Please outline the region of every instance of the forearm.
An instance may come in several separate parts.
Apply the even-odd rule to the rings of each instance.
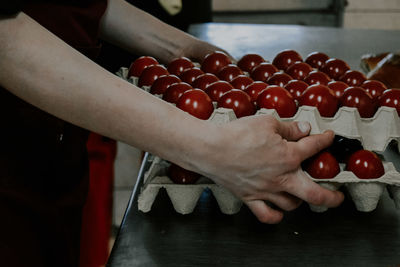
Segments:
[[[102,38],[123,48],[132,53],[134,52],[140,55],[152,55],[164,62],[168,62],[174,58],[185,54],[184,49],[191,47],[192,43],[201,42],[197,39],[183,32],[160,21],[154,17],[130,4],[123,0],[109,0],[108,6],[106,12],[101,21],[101,29],[100,33]]]
[[[130,144],[185,165],[182,156],[193,150],[191,146],[193,138],[202,145],[209,123],[198,120],[170,105],[146,93],[103,69],[60,40],[27,16],[21,12],[15,19],[0,20],[0,84],[14,94],[37,107],[46,111],[62,119],[82,127]]]

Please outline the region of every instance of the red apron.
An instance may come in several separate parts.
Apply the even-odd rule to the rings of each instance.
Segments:
[[[2,127],[0,134],[1,149],[0,158],[0,265],[9,267],[18,266],[78,266],[82,208],[86,199],[88,187],[88,166],[86,144],[88,134],[85,130],[65,122],[38,109],[16,97],[4,89],[0,87],[0,120]],[[106,0],[60,1],[50,3],[42,2],[24,5],[24,12],[69,44],[93,59],[100,50],[97,40],[99,21],[106,8]]]

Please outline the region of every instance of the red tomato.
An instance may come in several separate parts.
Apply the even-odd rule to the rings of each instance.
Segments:
[[[193,81],[192,85],[194,88],[198,88],[204,90],[210,84],[219,80],[214,74],[209,73],[205,73],[200,75]]]
[[[359,113],[362,118],[368,118],[372,117],[375,113],[376,109],[376,104],[373,99],[363,88],[359,87],[349,87],[344,91],[343,95],[340,100],[341,107],[342,106],[353,107],[357,108],[357,109]]]
[[[180,77],[182,81],[186,82],[190,84],[192,84],[197,77],[205,73],[200,69],[196,67],[193,68],[189,69],[188,69],[181,73]]]
[[[309,85],[303,81],[299,80],[291,80],[290,82],[286,84],[284,88],[290,93],[295,100],[299,100],[299,99],[303,92],[307,89]]]
[[[178,100],[183,93],[191,89],[193,89],[191,85],[187,83],[183,82],[178,82],[180,83],[176,83],[169,86],[164,93],[162,99],[168,102],[176,104],[178,101]]]
[[[331,80],[328,75],[320,71],[311,71],[308,76],[304,79],[305,82],[310,85],[317,84],[327,85]]]
[[[385,171],[382,162],[376,154],[370,151],[366,150],[359,150],[351,155],[348,161],[347,160],[346,170],[353,172],[358,178],[363,179],[371,179],[378,178],[384,175]]]
[[[156,79],[161,76],[169,74],[167,70],[164,66],[160,65],[151,65],[144,69],[139,77],[138,84],[139,87],[147,86],[151,86]]]
[[[275,73],[268,79],[267,83],[271,85],[276,85],[282,87],[284,87],[291,79],[292,81],[292,77],[285,73]]]
[[[305,62],[314,68],[319,69],[322,67],[329,58],[330,57],[325,54],[320,52],[312,52],[306,57]]]
[[[280,70],[286,71],[291,65],[298,61],[303,61],[302,58],[296,51],[292,50],[283,50],[276,55],[273,61],[273,65],[274,65]]]
[[[250,75],[253,80],[256,81],[261,81],[266,82],[268,79],[270,77],[275,73],[279,71],[275,66],[270,63],[264,62],[262,64],[261,62],[258,66],[254,67]]]
[[[348,88],[349,87],[346,83],[339,81],[332,81],[328,83],[328,87],[334,92],[335,96],[339,99],[341,98],[344,92],[344,90]]]
[[[181,97],[179,98],[177,103],[177,107],[202,120],[206,120],[210,117],[214,109],[211,98],[203,91],[199,89],[192,89],[183,93]]]
[[[229,83],[227,81],[223,81],[221,80],[213,83],[208,86],[207,86],[205,91],[213,101],[218,101],[221,96],[225,93],[233,89],[233,86]]]
[[[344,61],[339,59],[332,58],[327,60],[321,69],[321,71],[325,73],[330,77],[331,77],[332,79],[339,80],[342,75],[348,70],[350,69],[349,65]]]
[[[253,83],[253,80],[250,78],[244,75],[239,75],[230,81],[231,85],[236,89],[239,89],[244,90],[249,84]]]
[[[331,89],[324,85],[317,84],[310,86],[304,91],[299,100],[299,105],[301,106],[305,105],[310,106],[316,106],[321,116],[326,117],[333,117],[338,109],[338,100]]]
[[[242,70],[250,73],[253,68],[263,62],[265,62],[264,58],[261,56],[257,54],[246,54],[239,60],[237,64],[240,69]]]
[[[167,69],[169,72],[170,73],[175,75],[180,76],[181,73],[186,70],[194,67],[194,66],[193,62],[189,59],[185,57],[181,57],[173,60],[169,63]]]
[[[344,82],[350,86],[360,86],[366,79],[365,75],[358,71],[354,70],[348,70],[341,76],[340,80]]]
[[[148,56],[142,56],[135,60],[130,66],[128,73],[128,77],[135,76],[135,77],[139,77],[143,70],[147,67],[151,65],[155,65],[159,64],[157,60],[155,58]]]
[[[304,80],[313,69],[310,65],[304,62],[296,62],[290,66],[287,70],[286,73],[292,77],[294,79],[300,80]]]
[[[218,51],[217,51],[210,54],[206,55],[203,61],[201,68],[204,72],[209,73],[216,74],[225,66],[232,63],[230,59],[225,53]]]
[[[259,93],[268,87],[268,84],[265,83],[260,81],[256,81],[252,83],[245,88],[244,91],[245,92],[251,97],[252,102],[256,102]]]
[[[361,86],[363,88],[374,98],[372,99],[378,99],[387,88],[382,82],[375,80],[365,80]]]
[[[336,177],[340,172],[340,168],[338,162],[332,154],[326,151],[324,151],[319,153],[311,158],[305,161],[304,166],[304,170],[312,177],[318,179],[328,179]]]
[[[385,90],[379,99],[379,106],[385,106],[392,107],[396,109],[399,116],[400,116],[400,89],[387,89],[389,90]]]
[[[166,90],[171,84],[180,82],[181,80],[175,75],[170,75],[172,74],[168,75],[164,75],[157,78],[151,86],[150,91],[151,94],[163,94]]]
[[[201,175],[191,171],[185,169],[175,164],[171,164],[167,172],[168,177],[175,183],[178,184],[194,184],[201,176]]]
[[[222,80],[228,81],[229,82],[234,78],[238,76],[243,74],[243,72],[240,68],[233,64],[229,64],[225,66],[218,72],[217,76]]]
[[[228,108],[233,110],[237,118],[240,118],[245,116],[249,116],[255,114],[256,110],[254,105],[249,95],[247,95],[244,91],[237,89],[232,89],[221,96],[218,102],[218,107]]]
[[[257,100],[257,108],[275,109],[281,118],[288,118],[293,117],[296,113],[297,109],[296,104],[293,97],[288,91],[281,87],[274,85],[269,86],[258,95]]]

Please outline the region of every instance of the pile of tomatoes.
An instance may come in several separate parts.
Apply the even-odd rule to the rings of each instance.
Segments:
[[[373,117],[377,109],[381,106],[395,107],[400,117],[400,90],[387,88],[383,83],[373,80],[369,80],[359,71],[351,70],[348,64],[341,59],[329,58],[326,54],[319,52],[313,52],[304,59],[294,50],[284,50],[277,54],[271,63],[265,60],[262,56],[255,54],[244,55],[235,65],[224,52],[215,52],[206,56],[199,69],[189,58],[182,57],[173,60],[165,67],[152,57],[144,56],[133,62],[129,70],[129,76],[135,76],[139,78],[138,87],[148,86],[152,94],[162,95],[164,100],[177,105],[177,107],[201,119],[209,119],[214,109],[212,102],[217,102],[217,107],[232,108],[238,118],[255,114],[256,110],[262,108],[275,109],[281,118],[294,117],[299,106],[315,106],[322,117],[333,117],[341,106],[356,107],[362,119]]]
[[[313,52],[304,59],[294,50],[284,50],[277,54],[271,63],[258,54],[246,54],[235,65],[224,52],[215,52],[207,55],[199,67],[189,59],[185,57],[177,58],[168,63],[166,67],[162,65],[153,57],[143,56],[134,61],[130,67],[128,75],[138,77],[138,87],[150,87],[150,94],[161,95],[163,100],[175,104],[179,108],[200,119],[208,120],[214,110],[213,102],[217,102],[217,107],[232,109],[238,118],[255,114],[257,110],[262,108],[275,109],[281,118],[289,118],[294,116],[299,106],[315,106],[322,117],[333,117],[341,106],[355,107],[362,118],[372,118],[379,106],[386,106],[395,108],[400,117],[400,89],[389,89],[381,82],[367,79],[361,72],[351,69],[347,63],[341,59],[331,58],[322,52]],[[199,175],[182,170],[178,171],[176,166],[172,165],[171,174],[177,173],[185,178],[173,179],[176,183],[192,183],[198,179]],[[333,163],[334,156],[325,156],[330,152],[325,152],[312,159],[317,161],[322,158]],[[348,164],[348,169],[354,172],[359,178],[366,178],[362,175],[358,175],[352,164]],[[318,171],[320,177],[315,177],[313,171],[309,171],[310,175],[317,178],[327,178]],[[340,172],[339,165],[335,163],[334,172]],[[370,178],[378,178],[374,175],[366,175]],[[380,175],[383,168],[378,167]],[[308,161],[309,167],[314,165]],[[321,166],[321,162],[315,165]],[[363,168],[357,165],[357,169]],[[368,152],[359,152],[365,154]]]
[[[330,179],[335,177],[341,172],[339,163],[343,163],[345,166],[345,170],[353,172],[359,179],[374,179],[382,177],[385,173],[382,161],[374,152],[363,149],[361,143],[357,140],[348,139],[341,136],[336,136],[332,146],[325,150],[306,160],[302,165],[303,169],[312,177],[318,179]]]

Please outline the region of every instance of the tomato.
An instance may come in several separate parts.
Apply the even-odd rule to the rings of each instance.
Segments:
[[[232,63],[229,57],[224,53],[220,51],[217,51],[210,54],[206,55],[202,63],[201,70],[202,70],[207,73],[217,74],[223,67],[227,65]]]
[[[279,71],[275,66],[270,63],[264,62],[262,63],[261,63],[257,66],[253,68],[251,73],[250,76],[254,81],[261,81],[266,82],[268,79],[270,77],[275,73]]]
[[[232,85],[226,81],[221,80],[216,82],[215,82],[206,87],[205,91],[213,101],[218,101],[221,96],[232,89],[234,89]]]
[[[245,88],[244,91],[245,92],[250,96],[252,101],[255,103],[259,94],[259,93],[268,87],[268,84],[265,83],[260,81],[256,81],[252,83]]]
[[[349,87],[346,83],[339,81],[332,81],[328,83],[328,87],[334,92],[335,96],[339,99],[341,98],[344,92],[344,90],[348,88]]]
[[[338,161],[335,158],[330,152],[326,151],[322,151],[304,162],[304,170],[312,177],[318,179],[328,179],[336,177],[340,173],[340,169]]]
[[[230,81],[230,82],[233,87],[233,88],[238,89],[244,90],[246,87],[252,83],[253,83],[253,80],[250,78],[244,75],[239,75]]]
[[[353,107],[357,108],[357,109],[359,113],[362,118],[368,118],[372,117],[375,113],[376,109],[376,104],[372,97],[362,88],[360,87],[349,87],[344,91],[343,95],[340,100],[341,107],[342,106]]]
[[[165,91],[171,84],[180,82],[181,80],[175,75],[170,75],[172,74],[168,75],[164,75],[157,78],[151,86],[150,91],[151,94],[163,94]]]
[[[233,64],[229,64],[225,66],[218,72],[217,76],[222,80],[228,81],[229,82],[234,78],[240,75],[243,75],[243,71],[240,68]]]
[[[363,179],[371,179],[378,178],[384,175],[385,171],[382,162],[376,154],[370,151],[366,150],[359,150],[351,155],[348,161],[346,166],[346,170],[353,172],[358,178]]]
[[[325,73],[331,78],[337,80],[339,80],[342,75],[348,70],[350,69],[349,65],[344,61],[339,59],[332,58],[327,60],[321,69],[321,71]]]
[[[303,92],[307,89],[309,85],[303,81],[299,80],[291,80],[290,82],[286,84],[284,88],[290,93],[295,100],[299,100],[300,97]]]
[[[246,54],[239,60],[237,64],[240,69],[242,70],[250,73],[253,68],[263,62],[265,62],[264,58],[261,56],[257,54]]]
[[[305,62],[314,68],[319,69],[322,67],[329,58],[330,57],[325,54],[320,52],[312,52],[306,57]]]
[[[162,99],[168,102],[176,104],[178,101],[178,100],[183,93],[193,88],[190,84],[183,82],[178,82],[180,83],[176,83],[169,86],[164,93]]]
[[[213,112],[214,108],[211,98],[201,89],[192,89],[183,93],[181,97],[179,98],[177,103],[177,107],[184,111],[185,111],[199,119],[206,120],[210,117]]]
[[[297,108],[295,101],[291,94],[285,89],[275,85],[271,85],[273,86],[269,86],[258,95],[257,100],[257,108],[275,109],[281,118],[288,118],[292,117],[296,114]]]
[[[326,86],[318,84],[314,85],[310,85],[303,93],[299,99],[299,105],[301,106],[305,105],[310,106],[316,106],[321,116],[326,117],[333,117],[338,109],[338,100],[335,96],[332,90]]]
[[[138,84],[139,87],[147,86],[151,86],[156,79],[161,76],[169,74],[167,70],[164,66],[160,65],[150,65],[144,69],[139,77]]]
[[[305,82],[310,85],[317,84],[327,85],[331,80],[328,75],[320,71],[311,71],[308,76],[304,79]]]
[[[304,62],[296,62],[288,68],[286,72],[289,75],[294,79],[299,80],[304,80],[313,69],[310,65]]]
[[[187,170],[175,164],[171,164],[168,169],[167,174],[170,179],[175,183],[178,184],[193,184],[197,182],[197,181],[201,176],[200,174]]]
[[[268,79],[267,83],[271,85],[276,85],[282,87],[284,87],[291,79],[292,81],[292,77],[285,73],[275,73]]]
[[[382,82],[375,80],[365,80],[361,86],[363,88],[374,98],[372,99],[378,99],[387,88]]]
[[[169,72],[170,73],[175,75],[180,76],[181,73],[186,70],[194,67],[194,66],[193,62],[189,59],[185,57],[181,57],[173,60],[168,64],[167,69]]]
[[[159,64],[157,60],[153,57],[147,56],[142,56],[135,60],[130,66],[128,73],[128,77],[134,76],[135,77],[139,77],[143,70],[147,67],[151,65],[155,65]]]
[[[205,73],[200,75],[193,81],[192,85],[194,88],[198,88],[204,90],[210,84],[219,80],[214,74],[209,73]]]
[[[392,107],[396,109],[399,116],[400,116],[400,89],[387,89],[389,90],[385,90],[379,99],[379,106],[385,106]]]
[[[291,65],[298,61],[303,61],[302,58],[296,51],[292,50],[283,50],[277,54],[273,60],[273,65],[274,65],[280,70],[286,71]]]
[[[344,82],[350,86],[360,86],[366,79],[365,75],[358,71],[354,70],[348,70],[341,76],[340,80]]]
[[[343,163],[347,163],[348,159],[350,155],[359,150],[363,149],[362,145],[360,141],[355,139],[350,139],[336,134],[334,140],[332,144],[328,149],[331,153],[339,162]]]
[[[181,73],[180,77],[182,81],[186,82],[190,84],[192,84],[197,77],[205,73],[200,69],[196,67],[193,68],[189,69],[188,69]]]
[[[255,114],[256,110],[256,109],[249,95],[247,95],[244,91],[237,89],[233,89],[223,94],[218,101],[218,107],[228,108],[233,110],[237,118],[240,118],[245,116],[249,116]]]

